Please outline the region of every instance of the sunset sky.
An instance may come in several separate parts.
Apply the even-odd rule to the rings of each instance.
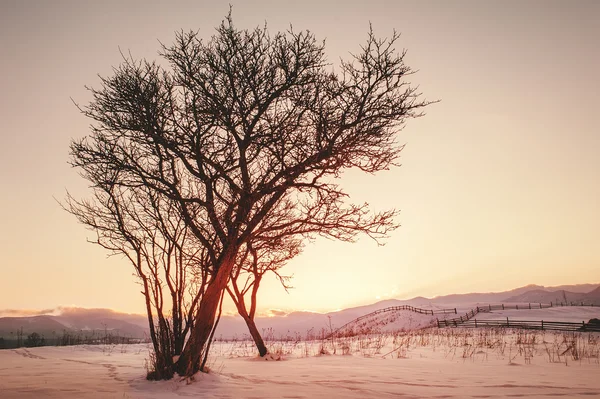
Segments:
[[[232,1],[234,24],[243,29],[267,23],[271,33],[293,26],[295,30],[311,30],[320,39],[326,39],[327,58],[335,65],[365,41],[370,21],[378,36],[390,36],[395,28],[402,35],[399,44],[409,51],[404,61],[417,72],[411,79],[429,100],[442,100],[428,108],[426,117],[409,121],[399,140],[406,145],[401,158],[402,167],[372,176],[348,170],[340,181],[354,202],[368,201],[374,209],[400,208],[399,227],[381,248],[366,237],[353,244],[316,239],[282,271],[294,276],[289,294],[272,278],[265,282],[258,297],[260,310],[276,309],[326,311],[374,302],[379,299],[507,290],[528,284],[552,285],[600,282],[600,1],[344,1],[282,1],[256,1]],[[176,30],[196,30],[207,40],[228,11],[227,1],[0,1],[0,168],[2,187],[0,202],[0,312],[4,309],[46,309],[61,306],[99,307],[137,313],[144,312],[142,295],[127,261],[119,257],[106,258],[106,251],[85,241],[93,235],[57,205],[67,189],[77,197],[89,195],[86,182],[67,163],[70,140],[88,134],[90,122],[77,111],[70,98],[85,105],[91,98],[84,85],[99,87],[99,75],[109,75],[121,58],[119,50],[130,51],[135,58],[155,59],[161,43],[170,44]]]

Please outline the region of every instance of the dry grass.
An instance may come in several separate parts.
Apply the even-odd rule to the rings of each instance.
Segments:
[[[442,353],[444,357],[451,359],[459,358],[465,361],[485,361],[492,358],[505,360],[509,364],[519,363],[527,365],[531,364],[533,359],[554,363],[561,363],[568,365],[572,362],[583,362],[600,364],[600,334],[583,332],[561,332],[499,328],[471,329],[454,328],[450,329],[428,328],[410,331],[382,332],[375,329],[365,328],[358,334],[339,337],[333,336],[324,329],[317,334],[310,330],[303,336],[298,335],[277,337],[271,332],[264,337],[271,356],[279,360],[292,355],[303,357],[330,355],[351,355],[367,357],[402,358],[412,357],[420,348],[428,348]],[[215,347],[213,355],[229,357],[249,357],[256,356],[256,349],[253,342],[246,339],[225,340]]]

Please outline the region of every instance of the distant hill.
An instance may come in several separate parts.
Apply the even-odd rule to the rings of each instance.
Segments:
[[[533,291],[548,292],[553,292],[565,290],[573,294],[586,293],[590,292],[600,287],[600,284],[590,284],[566,285],[551,287],[546,287],[533,284],[507,291],[500,292],[486,293],[453,294],[449,295],[435,297],[429,300],[432,303],[462,304],[487,303],[493,303],[508,302],[508,300]],[[552,302],[556,301],[553,297]],[[531,301],[535,303],[540,301]]]
[[[576,285],[565,285],[549,287],[545,287],[545,291],[559,291],[563,290],[572,292],[577,293],[588,293],[600,287],[600,284],[580,284]]]
[[[575,292],[563,290],[548,291],[542,290],[533,290],[505,299],[505,302],[546,303],[550,303],[565,302],[570,303],[572,302],[577,304],[582,303],[585,305],[595,305],[600,306],[600,287],[599,287],[587,293]]]
[[[323,331],[338,328],[356,318],[379,309],[393,306],[408,305],[430,309],[465,307],[480,304],[501,303],[505,302],[546,303],[560,301],[564,290],[568,301],[589,304],[600,305],[600,284],[582,284],[553,287],[547,287],[536,285],[530,285],[505,292],[485,293],[453,294],[431,298],[418,297],[407,300],[390,299],[371,304],[323,314],[310,312],[295,312],[269,317],[256,317],[256,323],[259,330],[264,336],[280,337],[301,335],[303,337],[309,333],[317,335]],[[94,334],[102,336],[106,332],[115,335],[133,338],[148,338],[148,323],[146,315],[126,314],[106,309],[60,308],[60,315],[45,315],[22,317],[0,317],[0,337],[7,339],[15,338],[16,334],[21,328],[25,337],[32,332],[36,332],[49,338],[55,335],[62,335],[63,331],[89,335]],[[241,338],[248,336],[247,326],[239,316],[222,316],[215,336],[226,338],[236,337]]]
[[[22,332],[25,337],[29,334],[35,332],[41,335],[48,337],[53,334],[57,334],[61,332],[65,329],[65,326],[59,322],[52,316],[40,315],[42,316],[20,317],[4,317],[0,318],[0,337],[7,339],[17,338],[18,333],[22,330]]]
[[[575,302],[575,295],[584,295],[576,291],[589,290],[598,294],[600,290],[600,284],[584,284],[573,286],[546,287],[537,285],[530,285],[503,292],[488,293],[455,294],[431,298],[417,297],[407,300],[389,299],[366,305],[323,314],[310,312],[293,312],[286,315],[271,317],[256,317],[257,328],[265,335],[269,334],[276,337],[294,336],[298,334],[304,337],[307,333],[318,334],[323,330],[327,332],[331,323],[333,329],[338,328],[354,319],[379,309],[395,306],[408,305],[425,308],[446,308],[460,306],[472,306],[478,304],[488,304],[508,302],[515,298],[517,302],[542,302],[549,303],[550,300],[533,300],[538,297],[532,295],[530,301],[527,293],[536,292],[549,293],[554,303],[557,288],[570,288],[567,298],[572,295]],[[241,338],[248,337],[248,330],[242,319],[237,316],[222,316],[215,337],[228,339],[234,337]]]
[[[453,294],[435,297],[429,300],[433,303],[463,304],[467,303],[471,304],[478,303],[488,303],[501,302],[507,297],[519,295],[528,291],[538,289],[544,289],[544,286],[529,285],[528,286],[522,287],[508,291],[499,292],[481,293]]]
[[[62,314],[57,316],[51,315],[45,315],[21,317],[0,317],[0,337],[7,339],[16,339],[18,333],[22,333],[24,337],[35,332],[47,338],[59,337],[65,332],[89,336],[93,334],[100,336],[107,334],[131,338],[144,338],[148,336],[147,318],[141,315],[133,315],[120,313],[107,309],[89,309],[69,308]]]
[[[138,338],[142,338],[148,334],[148,318],[144,315],[119,313],[108,309],[81,309],[75,308],[64,312],[59,316],[55,316],[56,320],[71,329],[81,331],[90,330],[109,331],[114,334],[124,336]]]
[[[309,335],[319,336],[322,332],[327,333],[332,329],[336,329],[356,318],[372,312],[378,309],[394,306],[398,306],[406,304],[411,304],[413,302],[405,300],[389,299],[369,305],[361,306],[323,314],[314,312],[294,312],[284,315],[272,317],[256,317],[255,321],[259,330],[264,336],[270,335],[276,338],[285,337],[294,337],[299,335],[302,337]],[[248,330],[246,325],[240,316],[222,316],[219,323],[215,336],[217,338],[241,338],[248,337]]]

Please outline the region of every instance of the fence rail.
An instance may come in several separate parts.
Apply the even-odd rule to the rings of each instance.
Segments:
[[[408,305],[401,305],[399,306],[395,306],[379,309],[370,313],[364,315],[354,319],[332,332],[329,337],[337,335],[347,327],[362,320],[379,314],[388,312],[405,310],[410,311],[421,314],[431,315],[440,314],[456,314],[457,312],[456,308],[450,309],[439,309],[435,310],[425,309],[415,307]]]
[[[600,324],[580,322],[574,322],[540,321],[512,320],[508,318],[505,320],[484,320],[473,318],[475,319],[467,320],[461,322],[456,319],[448,320],[437,320],[438,327],[484,328],[486,327],[499,328],[513,328],[522,329],[545,330],[570,331],[600,332]]]
[[[478,320],[474,317],[480,313],[487,313],[492,311],[505,310],[522,310],[539,309],[568,306],[598,306],[598,305],[573,302],[550,302],[549,304],[541,303],[533,303],[509,305],[503,304],[479,306],[456,318],[437,320],[437,327],[463,327],[467,328],[490,327],[528,328],[532,329],[551,330],[574,331],[600,331],[600,325],[582,322],[582,323],[537,321],[505,320]],[[435,310],[418,308],[408,305],[385,307],[354,319],[332,332],[329,337],[337,335],[349,326],[363,320],[378,314],[395,311],[405,310],[427,315],[444,314],[458,314],[457,308],[447,309],[439,309]]]
[[[539,309],[569,306],[598,306],[593,304],[587,305],[581,302],[581,305],[575,302],[566,303],[558,302],[550,302],[549,304],[539,303],[533,303],[509,305],[503,304],[482,306],[478,306],[475,308],[456,318],[444,320],[450,325],[454,326],[460,323],[464,323],[475,317],[478,313],[502,310],[522,310]]]
[[[588,306],[590,307],[599,306],[592,303],[588,304],[584,302],[551,302],[549,303],[529,303],[518,305],[520,304],[511,305],[503,304],[483,306],[478,308],[482,310],[488,309],[489,311],[496,310],[516,310],[535,309],[550,308],[555,307],[578,306]]]

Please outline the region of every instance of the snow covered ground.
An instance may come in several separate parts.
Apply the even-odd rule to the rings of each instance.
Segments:
[[[517,310],[513,309],[509,310],[487,312],[476,315],[476,319],[489,320],[500,320],[508,318],[511,320],[553,321],[568,322],[587,322],[593,318],[600,318],[600,307],[553,307],[553,308],[522,310]]]
[[[192,383],[179,379],[158,382],[145,380],[145,364],[149,352],[148,345],[128,345],[24,348],[0,351],[0,399],[23,398],[172,398],[189,397],[222,398],[369,398],[391,397],[414,398],[482,398],[517,397],[536,398],[559,397],[600,397],[600,334],[586,334],[470,329],[433,329],[403,333],[384,332],[348,338],[322,341],[269,341],[270,360],[257,358],[252,343],[245,341],[215,342],[209,364],[212,372],[198,375]],[[574,321],[600,316],[584,308],[561,308],[569,310]],[[538,314],[528,311],[515,311],[515,316],[537,319]],[[416,319],[407,317],[394,320],[393,324],[399,327],[402,319],[414,324]]]

